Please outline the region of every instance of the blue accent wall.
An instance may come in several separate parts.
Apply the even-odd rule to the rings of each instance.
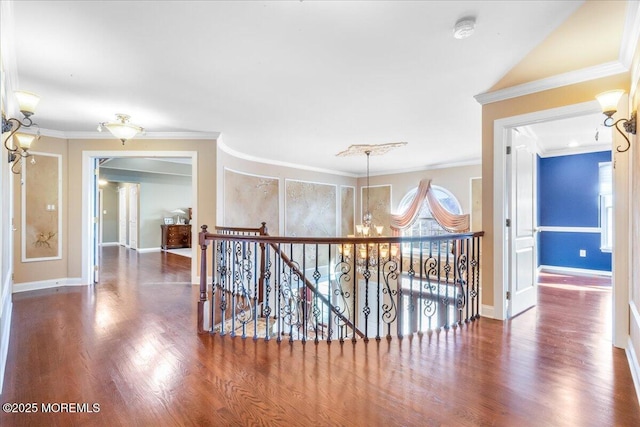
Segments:
[[[544,158],[538,158],[538,225],[560,227],[599,227],[599,170],[598,163],[611,161],[611,151]],[[605,253],[600,250],[600,233],[568,232],[552,232],[544,231],[539,234],[539,264],[544,265],[606,271],[611,271],[611,253]],[[586,250],[586,257],[579,257],[579,250]]]

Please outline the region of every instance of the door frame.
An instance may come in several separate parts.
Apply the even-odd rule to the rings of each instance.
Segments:
[[[587,102],[550,109],[494,120],[493,189],[493,311],[491,318],[506,320],[506,292],[508,288],[509,254],[507,250],[507,234],[505,225],[508,209],[505,188],[507,173],[506,147],[511,129],[536,123],[569,118],[601,112],[599,103],[595,100]],[[613,321],[612,342],[615,347],[626,348],[629,333],[629,306],[628,302],[629,288],[629,280],[616,280],[616,277],[623,278],[628,272],[628,240],[624,241],[617,232],[618,241],[614,243],[615,261],[612,265],[612,313]],[[615,212],[619,206],[628,206],[628,191],[624,193],[625,183],[615,183],[616,199],[613,206],[616,219],[624,219],[623,212]],[[628,156],[620,156],[617,160],[618,170],[613,173],[628,176]],[[613,132],[613,148],[619,144],[622,137]],[[621,100],[619,113],[624,115],[627,103]],[[617,228],[626,226],[629,224],[619,224]],[[617,154],[612,150],[612,158]]]
[[[125,158],[146,157],[175,158],[179,157],[191,159],[192,177],[192,219],[191,224],[198,224],[198,208],[197,203],[198,185],[197,151],[110,151],[106,150],[98,151],[82,150],[82,216],[81,223],[82,245],[82,258],[81,262],[82,276],[82,283],[93,284],[92,273],[96,261],[90,248],[96,238],[93,228],[93,203],[94,197],[91,185],[94,172],[93,166],[93,160],[97,158]],[[191,283],[197,283],[197,253],[198,245],[192,245],[191,270]]]

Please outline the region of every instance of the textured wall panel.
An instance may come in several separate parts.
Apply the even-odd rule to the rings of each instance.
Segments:
[[[225,170],[224,179],[224,226],[255,228],[260,226],[262,222],[266,222],[270,235],[279,235],[279,196],[278,179],[274,178],[250,175],[239,173],[229,170]]]

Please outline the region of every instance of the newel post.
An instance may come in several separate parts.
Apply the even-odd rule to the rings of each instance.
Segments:
[[[208,243],[207,237],[208,231],[207,232],[208,225],[202,225],[199,234],[199,243],[201,250],[200,282],[200,297],[198,302],[197,321],[197,329],[199,334],[203,334],[206,330],[204,323],[205,309],[207,301],[207,258],[206,254]]]

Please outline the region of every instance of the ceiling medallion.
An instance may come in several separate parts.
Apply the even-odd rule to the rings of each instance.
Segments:
[[[348,147],[347,149],[336,154],[336,156],[342,157],[360,155],[381,155],[386,153],[392,150],[392,149],[401,147],[407,145],[407,142],[393,142],[395,143],[377,144],[355,144]]]

